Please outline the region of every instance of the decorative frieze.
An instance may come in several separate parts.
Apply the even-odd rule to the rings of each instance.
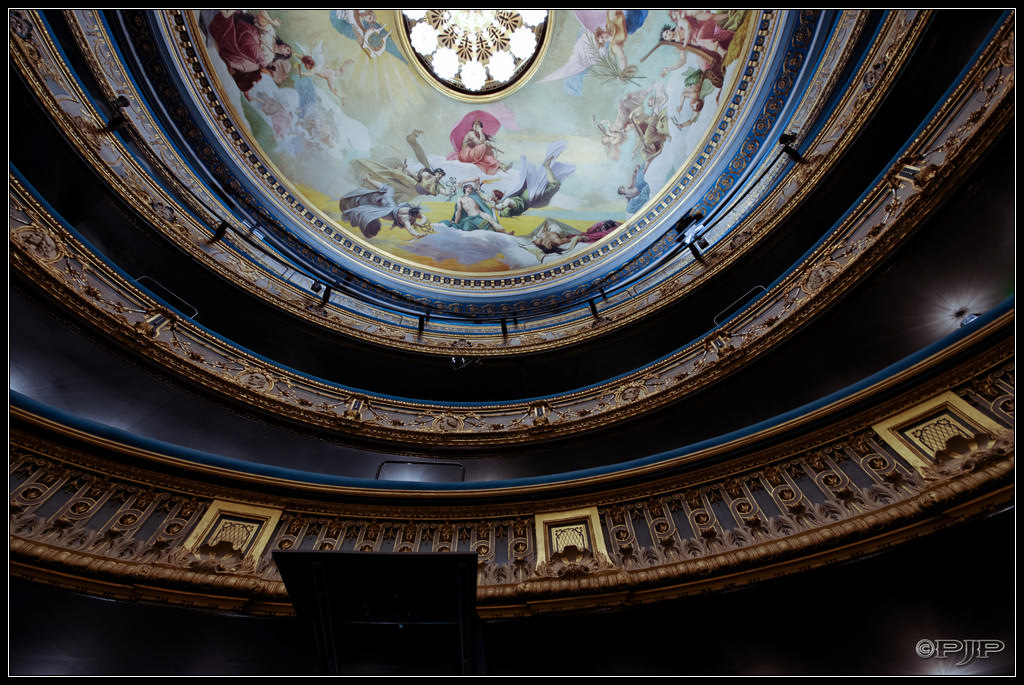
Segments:
[[[1012,500],[1014,441],[1012,425],[1001,422],[999,412],[982,413],[957,396],[993,374],[1006,383],[1000,362],[881,422],[868,413],[861,427],[836,438],[833,427],[789,445],[777,446],[716,466],[590,495],[558,496],[528,487],[497,506],[482,502],[460,505],[457,491],[441,505],[414,500],[378,505],[342,491],[311,498],[281,485],[279,494],[269,499],[242,483],[214,487],[185,475],[161,476],[117,458],[117,444],[92,445],[56,438],[60,431],[19,410],[12,425],[10,493],[12,571],[88,585],[99,582],[130,597],[133,584],[143,581],[189,602],[275,613],[288,611],[287,598],[270,555],[277,550],[392,552],[475,552],[478,556],[478,610],[485,615],[509,615],[542,610],[535,602],[559,598],[558,606],[602,606],[699,591],[715,585],[718,578],[757,580],[759,567],[776,573],[893,544],[904,538],[1003,506]]]

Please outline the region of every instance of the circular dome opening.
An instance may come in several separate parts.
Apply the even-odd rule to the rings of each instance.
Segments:
[[[413,61],[429,83],[457,99],[486,101],[505,96],[527,81],[534,71],[548,38],[548,12],[543,10],[499,10],[459,9],[455,10],[404,10],[398,25],[403,33],[402,42],[414,57]]]

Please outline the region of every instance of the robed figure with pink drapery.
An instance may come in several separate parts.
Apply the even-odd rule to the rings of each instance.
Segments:
[[[475,165],[487,175],[495,175],[500,171],[507,170],[511,165],[500,162],[495,154],[500,151],[494,146],[494,138],[501,126],[501,122],[494,116],[478,109],[467,114],[452,131],[450,138],[454,151],[447,156],[449,160],[457,160]]]
[[[215,44],[217,51],[240,90],[249,98],[248,93],[261,78],[264,73],[269,74],[278,85],[284,82],[291,72],[292,47],[276,36],[276,28],[280,26],[281,20],[272,18],[264,9],[255,14],[239,10],[203,10],[203,20],[208,36]]]

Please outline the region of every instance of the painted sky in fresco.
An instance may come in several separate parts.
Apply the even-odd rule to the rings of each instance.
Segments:
[[[476,105],[452,99],[426,83],[404,57],[395,38],[395,13],[389,10],[208,10],[195,13],[220,85],[237,116],[279,171],[310,204],[358,239],[405,261],[448,271],[500,273],[547,266],[607,237],[675,177],[716,118],[721,92],[728,92],[745,42],[750,11],[568,10],[555,12],[552,41],[529,85],[498,102]]]

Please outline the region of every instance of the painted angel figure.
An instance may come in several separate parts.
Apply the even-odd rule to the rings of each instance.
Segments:
[[[644,112],[645,102],[650,96],[652,108],[655,106],[655,90],[653,86],[645,89],[636,89],[623,96],[616,105],[616,117],[614,121],[592,119],[602,135],[602,141],[609,159],[619,160],[622,145],[628,138],[630,132],[636,128],[634,121],[636,114]]]
[[[380,57],[384,52],[390,52],[400,59],[404,60],[397,48],[392,45],[393,41],[389,41],[390,33],[379,21],[374,10],[333,10],[330,14],[330,20],[333,27],[343,35],[356,41],[365,54],[372,59]]]
[[[521,215],[530,209],[546,207],[561,188],[563,180],[575,172],[575,165],[555,161],[557,157],[568,147],[564,141],[555,141],[549,147],[543,164],[539,167],[526,161],[523,156],[519,170],[519,182],[516,190],[507,194],[499,190],[492,191],[492,205],[500,217],[513,217]]]
[[[479,179],[470,179],[462,183],[462,194],[456,202],[451,221],[440,222],[450,227],[465,231],[488,230],[511,235],[511,232],[501,226],[492,208],[482,196],[480,190],[481,184]]]
[[[662,33],[664,39],[666,30],[670,31],[673,37],[665,39],[684,44],[691,44],[717,52],[724,57],[734,36],[734,31],[735,19],[731,12],[700,10],[669,9],[669,18],[675,26],[667,25]]]
[[[299,59],[299,75],[303,75],[303,70],[326,81],[328,88],[341,102],[343,106],[345,103],[345,97],[342,87],[343,80],[350,74],[354,60],[350,59],[345,60],[341,67],[336,69],[326,65],[323,53],[322,41],[317,43],[312,52],[296,42],[296,46],[302,53]]]
[[[643,162],[635,166],[632,177],[630,186],[620,186],[618,190],[618,194],[627,200],[627,212],[633,214],[639,211],[649,199],[650,195],[650,187],[645,178],[646,163]]]
[[[521,246],[535,255],[539,261],[543,262],[546,257],[553,255],[562,255],[571,252],[579,243],[587,244],[596,242],[613,233],[619,226],[620,222],[612,220],[605,220],[599,221],[592,225],[584,232],[551,218],[547,218],[535,229],[529,234],[519,238]]]
[[[276,30],[282,22],[270,16],[265,9],[255,14],[239,10],[204,10],[202,21],[209,38],[214,44],[231,77],[248,100],[251,90],[264,74],[269,74],[276,84],[282,84],[290,74],[292,51],[291,47],[277,36]]]
[[[610,64],[616,78],[628,81],[634,74],[636,69],[629,64],[624,50],[627,37],[642,26],[647,16],[648,10],[603,10],[573,10],[582,28],[569,59],[563,66],[544,77],[541,82],[563,80],[563,91],[571,95],[582,96],[582,80],[587,73],[605,60],[606,55],[610,55]]]

